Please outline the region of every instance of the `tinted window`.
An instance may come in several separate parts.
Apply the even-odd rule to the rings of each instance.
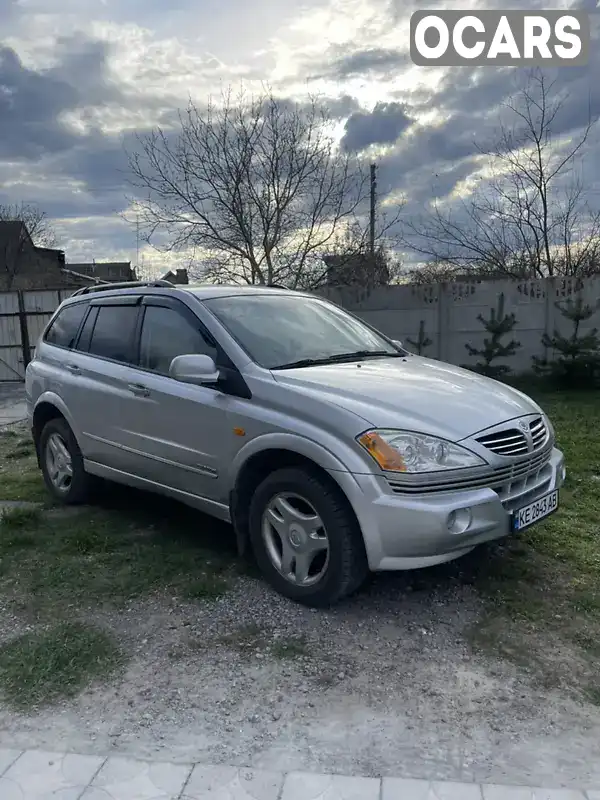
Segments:
[[[95,355],[108,358],[122,362],[129,363],[133,361],[133,345],[135,328],[138,314],[138,306],[116,305],[114,306],[99,306],[97,318],[90,341],[89,352]]]
[[[206,341],[201,331],[201,323],[194,324],[181,314],[172,308],[153,306],[146,306],[142,330],[140,353],[140,366],[164,374],[168,374],[171,362],[176,356],[192,354],[206,354],[217,360],[216,349]]]
[[[303,359],[326,359],[360,351],[397,355],[399,351],[377,333],[342,309],[315,298],[273,294],[267,295],[224,297],[206,300],[205,304],[258,364],[270,369]]]
[[[81,323],[88,307],[88,303],[79,303],[66,306],[58,315],[47,332],[45,339],[49,343],[63,347],[72,348],[74,344]]]
[[[77,349],[86,352],[89,350],[90,343],[97,316],[98,310],[98,306],[93,306],[90,310],[81,329],[77,346]]]

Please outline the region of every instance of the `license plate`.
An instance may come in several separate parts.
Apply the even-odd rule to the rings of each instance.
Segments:
[[[513,531],[521,531],[553,513],[558,509],[558,491],[556,490],[512,513],[512,524],[511,526]]]

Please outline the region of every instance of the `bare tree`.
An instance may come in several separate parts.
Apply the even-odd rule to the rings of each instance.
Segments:
[[[429,260],[458,271],[513,278],[534,278],[557,275],[577,275],[600,271],[600,210],[589,208],[583,181],[574,175],[573,170],[589,136],[594,121],[590,120],[579,137],[564,145],[552,133],[565,99],[555,93],[555,83],[548,83],[542,71],[533,71],[517,97],[505,105],[514,125],[501,124],[499,140],[491,150],[479,150],[490,156],[491,177],[454,211],[448,211],[435,204],[427,219],[405,223],[405,243]]]
[[[293,287],[310,284],[310,275],[322,273],[322,253],[345,221],[352,217],[365,199],[366,183],[360,164],[354,157],[341,153],[332,137],[329,117],[316,98],[301,106],[276,99],[270,91],[256,98],[226,93],[218,106],[211,102],[204,112],[190,102],[186,111],[180,114],[176,133],[158,129],[138,139],[139,150],[129,156],[133,184],[142,194],[133,204],[147,241],[159,247],[161,236],[167,250],[194,251],[203,261],[202,275],[218,282],[278,283]]]
[[[408,271],[407,276],[411,284],[424,285],[449,282],[455,280],[458,274],[458,270],[456,266],[442,262],[432,261]]]
[[[362,219],[356,218],[342,231],[336,234],[323,257],[323,268],[320,274],[316,270],[309,275],[310,285],[305,288],[315,289],[324,284],[342,286],[358,286],[371,289],[377,286],[387,285],[395,281],[401,273],[402,263],[395,249],[396,239],[392,234],[400,215],[400,209],[390,218],[383,216],[376,225],[374,242],[371,242],[369,228]]]
[[[28,250],[35,247],[46,248],[52,248],[56,246],[57,239],[55,232],[44,211],[33,205],[25,203],[17,204],[0,205],[0,223],[10,223],[9,227],[4,225],[0,234],[0,270],[2,287],[6,290],[10,290],[21,267]]]
[[[35,205],[24,203],[20,204],[0,204],[0,221],[18,221],[24,224],[35,246],[45,248],[52,248],[56,247],[57,241],[56,233],[45,212]]]

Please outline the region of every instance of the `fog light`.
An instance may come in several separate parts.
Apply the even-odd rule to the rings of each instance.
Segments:
[[[468,530],[472,521],[472,513],[470,508],[462,508],[451,512],[448,516],[447,521],[447,526],[449,531],[454,534],[461,534]]]

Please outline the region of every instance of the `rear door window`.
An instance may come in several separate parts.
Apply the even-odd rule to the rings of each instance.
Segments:
[[[137,305],[122,305],[99,305],[96,321],[91,336],[88,351],[91,354],[123,363],[135,363],[135,351],[134,342],[139,310]]]

